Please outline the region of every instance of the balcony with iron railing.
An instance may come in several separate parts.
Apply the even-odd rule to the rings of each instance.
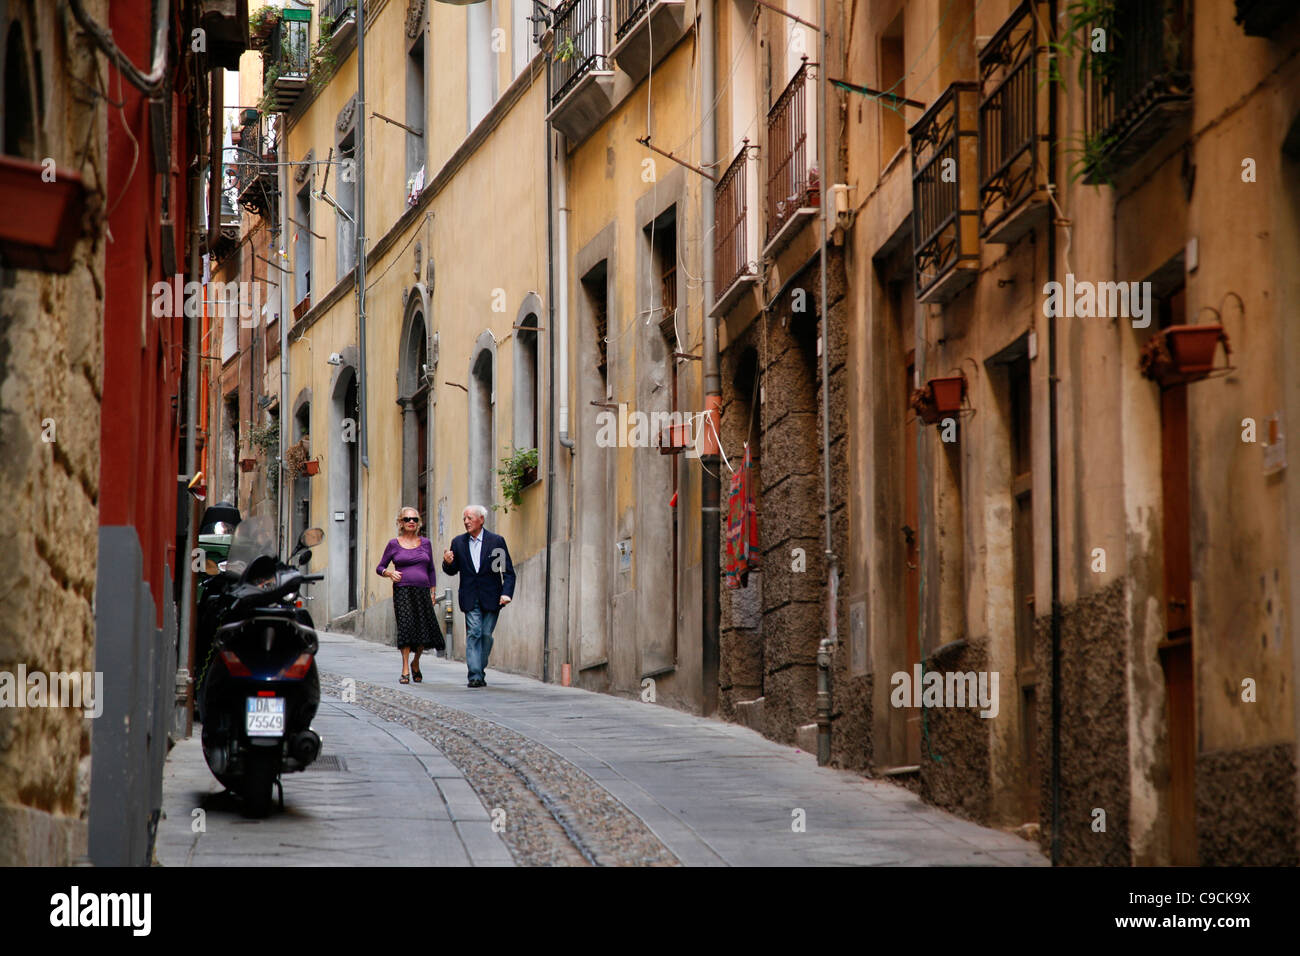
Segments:
[[[979,53],[980,97],[979,113],[981,237],[987,242],[1010,243],[1042,223],[1047,214],[1045,136],[1040,128],[1040,99],[1052,91],[1042,80],[1035,17],[1031,4],[1041,0],[1025,0]]]
[[[663,59],[686,33],[689,23],[686,0],[614,0],[615,45],[612,52],[616,66],[636,82],[642,80],[654,65]]]
[[[234,187],[238,202],[254,214],[274,220],[275,202],[278,195],[277,160],[277,135],[274,117],[258,113],[254,110],[246,110],[239,138],[239,147],[232,150],[235,164]]]
[[[550,63],[551,77],[551,111],[546,118],[573,143],[581,142],[601,123],[614,107],[614,70],[610,70],[610,0],[565,0],[555,11],[554,26],[551,31]]]
[[[1110,9],[1106,54],[1088,56],[1089,90],[1087,136],[1081,161],[1088,184],[1102,183],[1131,166],[1191,111],[1191,34],[1189,0],[1127,0]]]
[[[355,35],[357,0],[324,0],[320,10],[320,29],[327,34],[334,49],[338,49]]]
[[[612,110],[613,74],[609,64],[609,0],[566,0],[556,10],[551,38],[550,61],[552,95],[548,119],[573,142],[579,142],[587,137]]]
[[[357,0],[323,0],[320,7],[320,23],[329,25],[329,31],[332,33],[338,30],[349,17],[355,18]]]
[[[270,35],[264,51],[263,72],[263,90],[273,95],[266,105],[276,111],[289,111],[306,88],[310,66],[310,10],[286,9]]]
[[[748,173],[750,146],[746,139],[736,157],[719,179],[715,188],[714,225],[714,268],[715,288],[721,291],[709,314],[715,316],[726,315],[750,287],[762,280],[757,265],[750,257],[753,210],[751,206]]]
[[[913,167],[913,235],[917,300],[924,302],[948,302],[972,281],[978,272],[980,213],[978,181],[978,85],[972,82],[953,82],[910,130]]]
[[[765,193],[767,210],[764,256],[769,257],[784,248],[802,225],[816,216],[820,202],[820,187],[816,165],[815,126],[815,98],[808,94],[815,76],[815,69],[806,58],[769,111],[767,120],[766,171]]]

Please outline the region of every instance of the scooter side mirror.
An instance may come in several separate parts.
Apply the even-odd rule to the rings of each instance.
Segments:
[[[305,569],[310,564],[311,556],[311,550],[303,550],[297,558],[297,564]]]
[[[298,549],[313,547],[319,545],[323,539],[324,535],[323,529],[316,527],[304,530],[300,536],[298,543]]]

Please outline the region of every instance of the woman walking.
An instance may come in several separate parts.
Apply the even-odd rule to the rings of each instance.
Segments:
[[[437,620],[432,597],[436,582],[432,546],[430,540],[419,535],[420,518],[417,509],[408,506],[401,509],[397,520],[398,536],[389,540],[375,573],[393,580],[393,601],[396,618],[397,634],[396,646],[401,650],[402,662],[401,684],[407,684],[412,676],[417,684],[423,680],[418,661],[423,651],[431,647],[439,651],[446,647]]]

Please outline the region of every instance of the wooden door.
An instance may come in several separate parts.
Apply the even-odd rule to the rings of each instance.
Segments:
[[[1176,865],[1195,865],[1197,861],[1195,822],[1195,696],[1191,600],[1190,499],[1187,385],[1176,385],[1162,390],[1162,462],[1165,638],[1159,646],[1166,684],[1170,776],[1169,795],[1171,861]],[[1161,327],[1183,323],[1184,292],[1181,288],[1161,303]]]

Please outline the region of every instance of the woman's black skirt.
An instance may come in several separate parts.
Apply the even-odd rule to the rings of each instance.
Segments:
[[[395,586],[393,590],[397,630],[396,647],[444,650],[445,642],[437,618],[430,589],[425,587]]]

